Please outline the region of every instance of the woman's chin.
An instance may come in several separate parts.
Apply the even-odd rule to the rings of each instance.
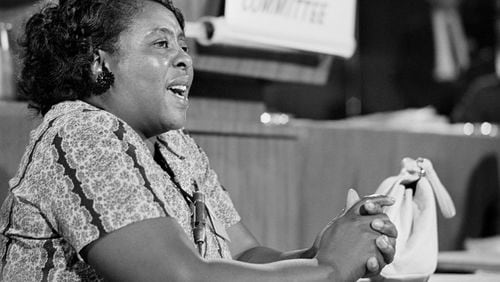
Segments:
[[[175,130],[180,129],[185,127],[186,123],[186,116],[184,113],[184,115],[176,117],[177,118],[171,118],[167,120],[162,124],[164,124],[163,129],[166,131]]]

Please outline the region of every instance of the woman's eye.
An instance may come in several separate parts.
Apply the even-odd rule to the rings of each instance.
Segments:
[[[181,47],[184,52],[188,53],[189,49],[187,46],[183,46]]]
[[[168,41],[158,41],[160,42],[156,42],[155,45],[156,46],[162,48],[168,48]]]

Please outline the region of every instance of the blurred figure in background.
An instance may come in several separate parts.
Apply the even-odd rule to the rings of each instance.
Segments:
[[[478,38],[476,45],[479,52],[472,57],[476,59],[470,70],[471,82],[465,94],[454,110],[451,117],[453,122],[483,122],[500,123],[500,50],[499,46],[500,36],[500,1],[494,1],[493,0],[485,2],[483,9],[479,11],[475,10],[474,17],[476,23],[481,22],[482,18],[487,24],[483,26],[478,25],[477,28],[470,32],[476,31],[476,38]],[[470,12],[466,8],[463,13]]]
[[[487,122],[500,124],[500,80],[497,73],[490,74],[478,77],[471,85],[460,102],[458,103],[453,112],[451,118],[452,122],[467,122],[476,123]]]
[[[382,0],[376,1],[360,0],[359,29],[360,27],[359,39],[360,72],[364,112],[369,113],[430,106],[434,107],[440,115],[449,117],[471,82],[477,77],[494,72],[494,25],[495,17],[494,0],[422,0],[416,1],[408,0],[398,1]]]

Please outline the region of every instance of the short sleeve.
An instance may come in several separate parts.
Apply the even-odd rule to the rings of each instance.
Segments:
[[[58,230],[78,252],[89,243],[105,235],[129,224],[143,220],[168,215],[161,201],[157,199],[151,188],[147,175],[148,167],[139,161],[146,156],[141,155],[146,153],[140,142],[134,142],[136,133],[121,121],[108,113],[97,111],[93,111],[73,116],[62,126],[54,136],[52,143],[55,170],[58,174],[50,201],[51,205],[51,217],[56,219]]]

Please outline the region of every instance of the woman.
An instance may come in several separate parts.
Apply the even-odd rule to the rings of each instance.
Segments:
[[[192,61],[187,52],[182,15],[169,1],[151,0],[61,0],[59,5],[50,5],[28,20],[26,29],[24,66],[20,84],[22,91],[44,118],[42,123],[33,133],[17,174],[10,182],[11,191],[2,208],[1,225],[2,279],[6,281],[97,281],[101,279],[123,281],[351,281],[365,275],[374,275],[394,257],[395,227],[381,211],[381,207],[392,204],[391,200],[381,196],[360,199],[355,194],[348,202],[349,209],[325,228],[311,248],[283,253],[259,245],[243,224],[228,195],[221,187],[214,172],[209,168],[206,156],[181,129],[185,123],[189,89],[193,76]],[[195,207],[196,216],[192,218],[191,206]]]

